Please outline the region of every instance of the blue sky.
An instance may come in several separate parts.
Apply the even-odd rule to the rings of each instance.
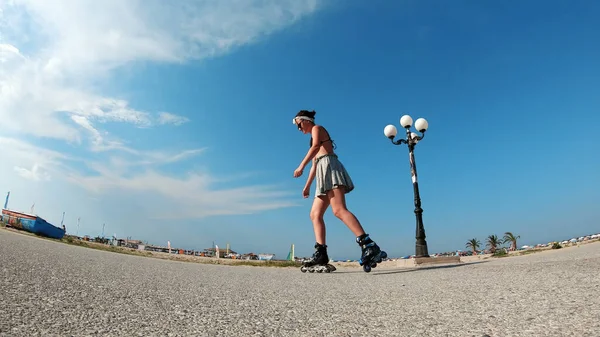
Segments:
[[[82,1],[62,12],[40,1],[25,1],[17,5],[2,4],[5,19],[0,61],[0,115],[5,125],[0,132],[0,144],[5,154],[0,169],[0,189],[10,190],[12,209],[28,210],[35,201],[35,211],[58,225],[63,210],[68,231],[75,234],[77,216],[82,218],[78,234],[99,235],[105,222],[106,234],[143,239],[152,243],[202,249],[214,243],[242,252],[271,252],[284,259],[292,242],[299,256],[311,255],[314,236],[308,215],[312,200],[300,196],[307,175],[295,180],[292,174],[308,150],[308,136],[300,134],[289,121],[299,109],[313,109],[338,145],[337,152],[358,187],[347,196],[348,206],[371,235],[392,257],[414,254],[415,226],[413,198],[406,146],[392,146],[382,130],[405,114],[428,119],[430,129],[416,151],[425,227],[430,253],[463,249],[467,240],[510,231],[521,236],[519,244],[533,244],[599,232],[600,169],[598,126],[600,101],[600,48],[598,44],[600,4],[593,2],[506,2],[336,1],[246,2],[235,8],[204,1],[181,8],[167,3],[134,1],[97,3]],[[328,211],[325,218],[331,258],[358,259],[360,255],[351,232]]]

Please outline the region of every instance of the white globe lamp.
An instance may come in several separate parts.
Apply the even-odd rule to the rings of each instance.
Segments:
[[[409,128],[411,127],[413,122],[412,117],[408,115],[405,115],[400,118],[400,125],[404,128]]]
[[[427,120],[423,118],[420,118],[416,120],[415,125],[415,129],[420,132],[423,133],[427,130],[428,126],[428,124]]]
[[[397,134],[397,128],[393,125],[389,124],[391,125],[387,125],[384,129],[384,135],[388,138],[393,139]]]

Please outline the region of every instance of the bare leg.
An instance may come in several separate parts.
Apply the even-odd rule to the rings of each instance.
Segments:
[[[310,217],[313,223],[316,242],[315,247],[315,251],[311,258],[304,261],[301,271],[306,272],[306,271],[315,272],[330,272],[336,270],[334,266],[327,264],[330,260],[328,256],[326,244],[326,235],[325,224],[323,218],[325,212],[329,205],[329,201],[326,196],[314,197],[313,205],[310,213]]]
[[[354,214],[349,211],[346,206],[345,195],[345,187],[340,187],[332,190],[328,192],[329,201],[331,205],[333,213],[339,219],[353,232],[356,237],[363,235],[365,232],[362,226],[359,221]]]
[[[387,253],[381,250],[377,244],[366,235],[362,226],[356,217],[347,209],[345,201],[345,188],[341,187],[328,192],[329,199],[334,215],[342,221],[353,233],[356,237],[356,241],[361,248],[361,255],[359,262],[365,272],[369,272],[387,257]]]
[[[310,212],[310,217],[313,224],[316,242],[322,245],[326,245],[326,230],[324,221],[323,217],[325,212],[330,204],[328,198],[324,197],[315,197],[314,199],[312,208]]]

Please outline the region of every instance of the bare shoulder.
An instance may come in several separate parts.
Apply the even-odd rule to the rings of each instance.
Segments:
[[[312,137],[316,140],[320,138],[322,138],[323,131],[324,129],[322,126],[318,125],[314,125],[314,126],[311,131]]]
[[[326,131],[325,127],[324,127],[321,125],[314,125],[312,132],[313,135],[323,135]]]

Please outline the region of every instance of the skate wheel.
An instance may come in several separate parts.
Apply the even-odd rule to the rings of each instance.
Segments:
[[[363,268],[364,272],[370,273],[369,272],[371,271],[371,267],[368,265],[364,265]]]
[[[325,269],[325,273],[329,273],[332,271],[329,269]]]
[[[318,273],[322,273],[324,271],[322,269],[318,269],[317,271]]]
[[[306,273],[307,269],[308,268],[302,267],[300,268],[301,272]]]
[[[377,263],[373,263],[371,266],[371,268],[373,268],[377,267]]]
[[[314,273],[316,271],[314,269],[310,269],[308,270],[310,273]]]
[[[380,256],[382,260],[387,258],[388,255],[387,254],[385,251],[382,251],[380,255]]]

